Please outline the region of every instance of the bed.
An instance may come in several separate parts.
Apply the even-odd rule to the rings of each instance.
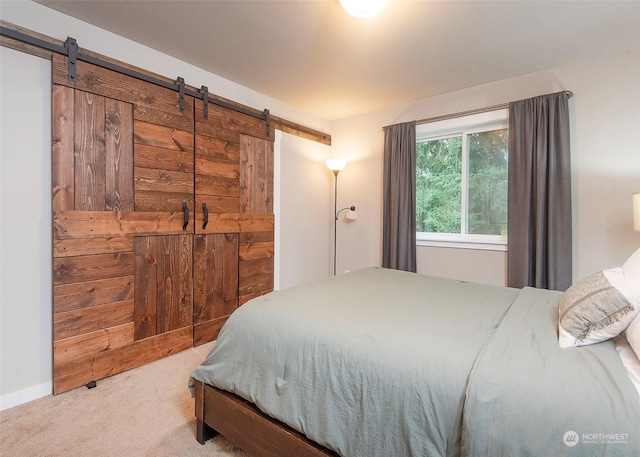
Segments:
[[[219,432],[254,456],[288,456],[396,457],[405,456],[640,456],[640,397],[622,364],[613,341],[565,349],[558,346],[558,305],[563,293],[531,288],[517,289],[469,283],[380,268],[368,268],[324,280],[287,289],[256,298],[236,310],[225,325],[209,355],[193,373],[188,385],[196,399],[197,439],[202,442]]]

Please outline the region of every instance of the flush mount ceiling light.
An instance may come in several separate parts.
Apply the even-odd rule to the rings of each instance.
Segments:
[[[374,16],[382,10],[386,4],[388,0],[340,0],[342,7],[350,14],[356,17],[364,18]]]

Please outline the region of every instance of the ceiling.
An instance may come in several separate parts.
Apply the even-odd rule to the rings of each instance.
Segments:
[[[233,1],[149,0],[37,0],[41,4],[160,51],[324,119],[335,120],[406,102],[606,54],[640,50],[640,1],[470,1],[392,0],[377,17],[361,20],[347,15],[336,0],[237,0]]]

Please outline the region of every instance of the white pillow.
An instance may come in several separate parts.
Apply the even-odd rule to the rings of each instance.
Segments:
[[[631,322],[625,331],[625,336],[631,347],[640,359],[640,314],[638,314]]]
[[[622,268],[614,268],[592,274],[572,285],[562,296],[559,306],[559,344],[562,348],[593,344],[615,337],[625,330],[640,311],[640,290],[626,280],[625,275]],[[631,275],[633,267],[629,269]]]
[[[640,289],[640,249],[637,249],[623,265],[622,268],[626,281],[637,289]],[[640,314],[633,319],[633,320],[625,331],[626,337],[631,347],[640,359]]]

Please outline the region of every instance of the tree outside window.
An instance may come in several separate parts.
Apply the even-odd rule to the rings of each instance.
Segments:
[[[436,238],[441,235],[452,235],[463,239],[468,237],[476,242],[484,237],[506,239],[507,215],[508,131],[503,120],[483,125],[455,126],[455,132],[439,131],[437,135],[422,135],[416,142],[416,220],[418,239],[428,239],[430,234]]]

